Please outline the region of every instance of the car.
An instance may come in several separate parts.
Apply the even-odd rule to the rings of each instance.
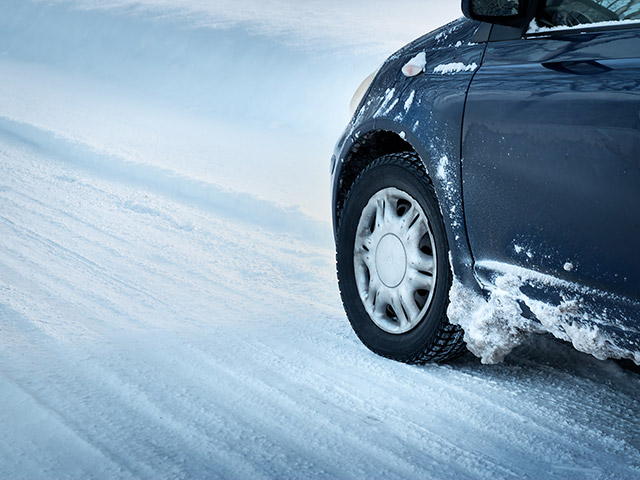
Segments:
[[[461,18],[418,39],[391,56],[355,93],[352,119],[338,141],[331,162],[333,219],[339,289],[350,325],[364,345],[377,354],[406,363],[445,362],[469,350],[486,363],[497,363],[532,333],[549,333],[600,359],[628,359],[640,365],[640,0],[463,0]]]

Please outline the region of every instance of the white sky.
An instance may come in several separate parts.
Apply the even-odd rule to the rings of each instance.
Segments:
[[[349,119],[349,102],[359,83],[396,49],[460,15],[458,1],[444,0],[206,0],[28,0],[22,15],[6,19],[5,23],[29,21],[15,26],[9,54],[17,62],[4,61],[1,96],[5,114],[72,141],[139,163],[150,164],[232,190],[251,193],[281,205],[296,205],[316,218],[329,219],[329,162],[333,146]],[[225,30],[202,36],[203,46],[192,38],[191,29],[198,26]],[[101,15],[77,15],[55,3],[101,11]],[[19,63],[23,58],[44,62],[39,68]],[[107,27],[92,30],[86,25],[98,25],[101,18]],[[116,15],[102,15],[104,9]]]
[[[370,49],[388,53],[445,23],[461,16],[460,2],[453,0],[402,0],[391,2],[387,0],[145,0],[53,0],[60,2],[72,2],[87,8],[138,8],[155,11],[162,16],[187,16],[204,26],[217,27],[230,27],[237,25],[268,35],[281,35],[291,42],[311,46],[321,43],[326,46],[349,47],[365,46]]]

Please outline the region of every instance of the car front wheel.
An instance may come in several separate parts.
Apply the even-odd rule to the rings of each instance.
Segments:
[[[420,363],[449,360],[465,350],[461,330],[447,321],[446,312],[452,277],[449,265],[447,241],[443,222],[433,188],[418,157],[413,153],[406,152],[382,156],[364,169],[354,182],[345,198],[337,233],[337,269],[342,298],[348,318],[356,334],[369,349],[380,355],[407,363]]]

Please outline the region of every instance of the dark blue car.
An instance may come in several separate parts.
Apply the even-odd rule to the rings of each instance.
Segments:
[[[354,116],[337,145],[332,162],[333,204],[338,276],[344,306],[354,330],[365,345],[378,354],[408,363],[448,360],[469,349],[487,363],[498,362],[530,333],[550,333],[599,358],[625,358],[640,363],[640,0],[463,0],[465,16],[409,44],[391,57],[362,85],[353,100]]]

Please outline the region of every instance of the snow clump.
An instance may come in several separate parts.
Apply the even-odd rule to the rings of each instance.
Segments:
[[[464,339],[469,350],[480,359],[483,364],[494,364],[502,362],[510,352],[524,341],[531,332],[544,333],[533,321],[521,316],[521,309],[516,299],[510,294],[519,287],[519,280],[514,275],[506,275],[497,281],[487,300],[482,296],[465,287],[459,280],[455,279],[450,291],[450,303],[447,313],[450,322],[460,326],[464,331]]]
[[[450,304],[446,313],[450,322],[460,326],[464,331],[464,339],[469,350],[487,364],[500,363],[514,348],[523,343],[530,334],[549,333],[559,339],[569,342],[578,350],[602,360],[610,358],[631,360],[640,366],[640,352],[619,348],[611,337],[597,326],[601,324],[613,324],[606,311],[593,311],[587,306],[580,292],[587,296],[597,295],[595,291],[527,269],[498,262],[479,262],[479,267],[499,273],[491,284],[485,285],[486,297],[464,286],[458,279],[454,279],[450,292]],[[527,286],[553,286],[564,291],[560,305],[555,305],[532,299],[523,293],[521,288]],[[530,310],[531,315],[523,316],[524,309]]]
[[[447,64],[442,64],[435,67],[433,73],[439,73],[443,75],[448,74],[453,74],[461,72],[465,72],[474,71],[477,69],[477,65],[475,62],[466,66],[464,63],[458,62],[454,62]]]
[[[413,90],[405,102],[404,107],[405,112],[408,112],[411,107],[412,106],[415,95],[415,90]]]
[[[405,64],[402,69],[402,73],[407,77],[412,77],[416,76],[424,71],[427,63],[426,58],[426,52],[421,52],[414,57]]]

